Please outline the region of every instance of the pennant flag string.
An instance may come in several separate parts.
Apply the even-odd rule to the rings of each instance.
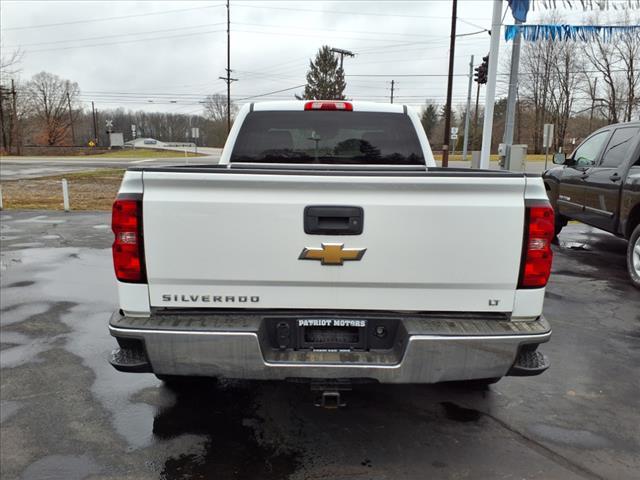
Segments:
[[[518,25],[505,25],[505,41],[513,40],[519,31],[522,35],[522,38],[526,41],[534,42],[540,40],[565,41],[582,41],[586,42],[598,39],[605,42],[609,42],[617,38],[621,35],[629,33],[636,33],[640,35],[640,25],[630,25],[625,26],[617,25],[568,25],[564,24],[558,25],[549,24],[535,25],[529,25],[522,24]]]

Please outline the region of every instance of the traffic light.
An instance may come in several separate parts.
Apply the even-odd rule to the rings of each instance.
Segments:
[[[482,84],[486,84],[487,82],[488,67],[489,55],[483,57],[483,63],[477,67],[475,69],[474,79],[477,83]]]

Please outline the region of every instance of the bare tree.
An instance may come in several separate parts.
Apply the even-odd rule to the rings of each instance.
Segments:
[[[615,54],[621,65],[624,65],[625,96],[624,100],[625,104],[623,114],[624,121],[631,121],[634,110],[640,105],[640,75],[637,73],[640,66],[640,36],[635,32],[624,32],[621,36],[620,40],[614,44]],[[625,19],[625,23],[629,24],[633,23],[638,24],[640,19],[636,19],[636,22],[631,22],[628,13]]]
[[[43,137],[44,143],[51,146],[63,143],[67,138],[70,128],[68,105],[68,98],[73,104],[79,93],[79,88],[77,83],[62,79],[56,75],[46,72],[42,72],[33,76],[31,80],[26,83],[25,87],[30,113],[35,119]]]
[[[9,78],[13,77],[20,72],[19,63],[20,65],[23,55],[23,50],[17,49],[8,54],[4,54],[0,56],[0,84],[3,84],[7,82]]]
[[[563,146],[565,141],[569,121],[572,111],[575,99],[575,93],[581,89],[583,81],[582,77],[576,74],[579,69],[582,62],[579,53],[580,49],[575,42],[563,42],[558,47],[553,65],[553,73],[554,79],[552,83],[555,88],[551,91],[550,100],[550,114],[553,121],[557,127],[555,130],[555,146]]]
[[[620,106],[619,91],[620,83],[616,75],[616,64],[617,62],[614,43],[605,42],[597,36],[593,41],[587,43],[584,52],[590,64],[598,73],[604,84],[602,89],[594,89],[595,93],[594,100],[598,103],[607,119],[610,123],[618,123]],[[592,75],[588,71],[585,75]]]
[[[7,54],[3,51],[0,57],[0,150],[11,150],[12,146],[16,143],[19,131],[17,105],[12,102],[11,79],[20,72],[19,65],[23,56],[23,52],[19,49]],[[15,104],[16,109],[12,108]]]
[[[534,153],[540,153],[542,148],[542,134],[543,126],[549,115],[551,96],[556,87],[555,65],[558,57],[558,45],[552,41],[542,40],[535,42],[526,43],[521,58],[521,65],[520,96],[524,104],[533,111],[534,118],[533,123],[532,140]]]
[[[219,94],[215,94],[206,96],[204,106],[206,116],[215,122],[226,122],[227,116],[227,100],[226,96]],[[233,119],[238,109],[236,105],[231,101],[231,118]]]

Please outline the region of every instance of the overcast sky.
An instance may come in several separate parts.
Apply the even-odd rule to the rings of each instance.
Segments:
[[[2,54],[6,55],[19,46],[24,52],[20,77],[24,80],[41,71],[47,71],[78,83],[82,92],[81,99],[87,106],[93,99],[100,110],[122,106],[126,108],[191,113],[202,111],[198,102],[206,94],[226,92],[226,85],[218,77],[226,74],[226,9],[223,1],[117,1],[99,2],[77,1],[4,1],[0,2]],[[444,104],[448,60],[451,4],[449,0],[407,1],[251,1],[231,0],[231,67],[233,71],[232,99],[240,104],[261,99],[291,99],[301,88],[249,100],[245,98],[304,84],[309,60],[323,44],[354,51],[356,57],[344,59],[348,98],[388,102],[392,78],[396,85],[396,102],[419,106],[428,98]],[[462,105],[466,99],[469,56],[475,54],[477,65],[489,49],[489,35],[485,33],[457,38],[455,54],[454,105]],[[457,27],[459,35],[490,28],[492,2],[484,0],[460,0]],[[574,24],[585,22],[590,13],[579,10],[566,10],[567,19]],[[527,23],[535,23],[546,10],[531,12]],[[502,40],[502,57],[508,56],[509,49]],[[403,76],[416,74],[443,75],[431,77]],[[514,23],[507,11],[504,24]],[[506,91],[505,85],[499,85],[498,93]]]

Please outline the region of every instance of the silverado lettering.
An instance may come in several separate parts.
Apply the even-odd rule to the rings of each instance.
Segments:
[[[259,296],[229,296],[207,295],[194,295],[162,294],[162,302],[188,302],[197,303],[195,302],[210,303],[257,303],[261,300]]]

